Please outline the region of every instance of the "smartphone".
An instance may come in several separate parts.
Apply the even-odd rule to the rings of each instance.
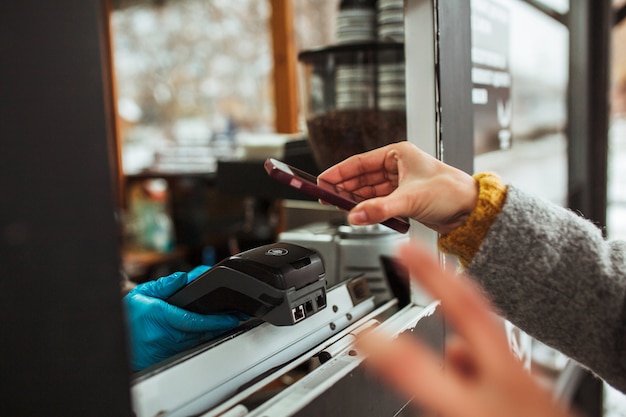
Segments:
[[[270,177],[301,191],[311,196],[348,211],[354,207],[364,199],[333,184],[320,180],[315,176],[291,166],[283,162],[273,158],[268,158],[264,164],[265,169]],[[410,225],[407,221],[399,217],[393,217],[380,223],[395,230],[401,233],[406,233]]]

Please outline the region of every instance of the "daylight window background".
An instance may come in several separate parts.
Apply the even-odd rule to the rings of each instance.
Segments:
[[[271,10],[270,1],[248,0],[229,1],[223,0],[176,0],[152,2],[120,0],[111,17],[118,112],[122,146],[122,166],[127,175],[147,170],[159,172],[210,171],[214,169],[216,159],[232,156],[239,133],[274,133],[274,108],[272,71]],[[313,0],[293,1],[296,38],[299,50],[332,42],[334,37],[334,16],[338,1],[320,3]]]

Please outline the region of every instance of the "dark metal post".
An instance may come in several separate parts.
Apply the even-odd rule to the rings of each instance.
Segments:
[[[569,22],[570,36],[570,59],[568,105],[568,135],[569,139],[568,156],[568,205],[604,229],[606,225],[609,104],[608,96],[609,86],[610,39],[613,20],[611,2],[607,0],[581,0],[570,2]],[[587,371],[572,401],[572,406],[583,414],[592,417],[602,417],[603,399],[603,383]]]
[[[43,2],[24,0],[0,2],[0,171],[0,311],[2,335],[0,346],[0,414],[10,416],[54,415],[59,416],[131,416],[129,375],[120,287],[119,227],[116,221],[115,172],[111,149],[113,128],[105,42],[105,11],[101,0]]]
[[[611,2],[606,0],[601,1],[581,0],[570,2],[569,24],[570,32],[570,61],[568,107],[569,167],[568,171],[569,183],[569,207],[580,212],[601,227],[606,226],[607,187],[608,120],[609,112],[608,106],[610,35],[612,24]]]
[[[435,1],[436,7],[438,35],[437,49],[438,61],[438,99],[440,123],[440,129],[441,159],[445,162],[469,173],[473,173],[474,148],[473,132],[474,120],[474,110],[472,102],[471,55],[471,34],[470,1],[457,2],[441,1]]]

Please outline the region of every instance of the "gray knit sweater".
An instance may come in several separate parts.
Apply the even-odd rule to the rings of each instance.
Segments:
[[[626,393],[626,242],[611,242],[604,240],[599,229],[572,212],[542,199],[530,196],[510,185],[503,209],[487,234],[478,252],[466,271],[477,279],[504,317],[535,338],[565,354],[591,370],[615,388]]]

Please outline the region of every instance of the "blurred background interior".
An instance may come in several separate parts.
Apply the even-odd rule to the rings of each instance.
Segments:
[[[316,221],[342,222],[343,214],[277,186],[266,179],[260,163],[268,156],[278,157],[315,174],[327,166],[338,152],[356,153],[345,143],[326,150],[335,137],[355,133],[324,131],[324,122],[362,124],[377,116],[376,144],[405,139],[403,57],[367,48],[380,41],[392,50],[403,43],[402,10],[394,7],[394,2],[379,1],[376,22],[369,18],[355,25],[347,1],[294,0],[290,2],[247,0],[115,0],[110,22],[115,74],[124,233],[123,257],[125,272],[135,284],[200,264],[211,264],[233,253],[276,240],[281,233]],[[481,58],[475,57],[473,100],[475,108],[474,171],[494,170],[511,182],[563,205],[567,202],[567,141],[566,134],[569,30],[546,9],[567,14],[569,0],[534,1],[498,0],[508,11],[504,51],[510,51],[504,78],[491,86],[503,101],[498,103],[498,117],[510,128],[496,132],[483,117],[486,89],[481,87]],[[607,220],[607,237],[626,239],[626,72],[626,24],[617,18],[612,39],[610,78],[610,127]],[[606,416],[626,415],[622,396],[606,393]],[[472,29],[478,51],[483,21],[479,12],[486,2],[473,0]],[[378,101],[372,105],[366,85],[372,76],[379,76]],[[546,367],[562,367],[558,353],[543,351]],[[337,95],[334,107],[328,109],[324,90],[331,87]],[[324,68],[337,64],[336,86],[324,75]],[[623,18],[625,1],[614,0],[614,7]],[[357,144],[356,150],[372,145]]]

